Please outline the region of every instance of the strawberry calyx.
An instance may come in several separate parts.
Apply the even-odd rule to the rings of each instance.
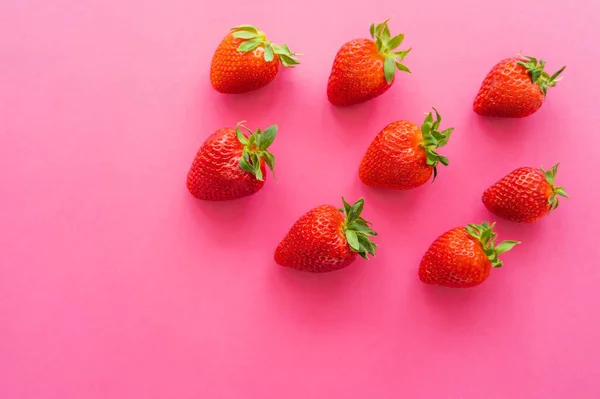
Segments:
[[[423,138],[421,145],[425,152],[427,165],[432,166],[434,171],[433,182],[437,176],[437,167],[439,163],[441,163],[446,166],[450,163],[447,158],[437,153],[437,149],[446,145],[454,128],[449,128],[440,132],[439,128],[442,118],[436,109],[432,107],[436,116],[435,122],[430,111],[421,126],[421,131]]]
[[[344,207],[339,209],[339,211],[344,213],[345,219],[343,226],[346,238],[351,250],[357,253],[366,260],[369,254],[374,256],[376,251],[377,245],[371,241],[370,237],[378,236],[369,226],[371,223],[363,219],[360,215],[362,212],[364,205],[364,199],[360,198],[352,205],[346,202],[342,196],[343,205]]]
[[[278,129],[278,125],[272,125],[263,130],[259,129],[254,132],[239,122],[236,127],[236,134],[237,138],[244,146],[242,156],[240,159],[239,164],[242,169],[254,175],[257,180],[263,181],[264,177],[261,168],[261,158],[274,174],[275,159],[274,155],[267,150],[274,140]],[[241,129],[244,129],[250,133],[248,137],[243,133]]]
[[[388,24],[389,18],[377,25],[372,24],[370,28],[370,33],[378,48],[379,53],[384,57],[384,73],[385,79],[388,85],[392,83],[397,69],[404,72],[410,72],[410,70],[404,65],[401,62],[411,50],[411,47],[407,50],[399,50],[395,51],[397,47],[401,44],[404,39],[404,34],[399,34],[393,37],[391,36]]]
[[[521,62],[517,64],[525,67],[533,83],[537,83],[541,90],[545,97],[546,96],[548,87],[553,87],[557,85],[555,84],[563,78],[559,76],[567,66],[564,66],[551,76],[544,71],[545,61],[540,59],[539,64],[537,59],[526,55]]]
[[[478,239],[485,254],[491,263],[493,267],[500,267],[504,264],[499,259],[499,255],[512,249],[516,245],[521,243],[517,241],[504,241],[496,246],[496,234],[493,230],[495,223],[490,224],[486,221],[481,224],[468,224],[465,228],[468,234],[477,239]]]
[[[567,198],[569,197],[562,186],[555,186],[555,179],[557,171],[559,164],[556,164],[551,168],[547,170],[540,168],[541,171],[544,175],[547,182],[552,188],[552,193],[548,199],[548,203],[550,206],[550,211],[551,211],[557,208],[559,204],[558,197],[556,196],[561,196]]]
[[[299,64],[297,57],[299,54],[293,53],[286,44],[280,45],[273,44],[269,41],[264,33],[257,28],[251,25],[240,25],[231,29],[232,34],[235,38],[239,38],[244,40],[237,49],[240,52],[249,52],[254,50],[260,46],[264,46],[264,58],[266,62],[270,62],[274,60],[274,54],[276,54],[284,67],[293,67]]]

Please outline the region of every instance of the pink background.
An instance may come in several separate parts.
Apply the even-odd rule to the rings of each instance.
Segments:
[[[597,105],[600,9],[596,0],[542,1],[505,0],[497,4],[481,0],[380,2],[305,0],[299,2],[90,0],[3,0],[0,9],[0,399],[267,398],[457,398],[596,398],[600,396],[599,226],[599,113]],[[419,283],[416,274],[421,255],[438,235],[456,225],[493,219],[479,201],[486,186],[518,166],[548,166],[561,161],[558,179],[570,195],[553,215],[527,227],[498,221],[499,238],[522,240],[523,244],[504,256],[505,268],[495,271],[484,285],[470,290],[441,289]],[[212,131],[244,119],[254,128],[278,122],[281,131],[274,145],[279,183],[269,179],[263,191],[242,201],[209,204],[192,199],[185,187],[185,176],[198,147]],[[322,203],[338,205],[343,194],[350,200],[366,197],[365,215],[380,234],[378,257],[329,275],[310,275],[280,268],[271,260],[274,248],[300,214]],[[448,146],[440,151],[452,160],[435,183],[405,194],[369,189],[360,184],[356,169],[367,146],[380,129],[397,118],[421,121],[432,104],[445,116],[443,126],[457,128]],[[352,108],[336,109],[325,100],[326,83],[335,51],[347,40],[368,35],[369,23],[391,16],[392,33],[404,32],[413,52],[405,59],[414,74],[400,74],[392,90],[373,102]],[[301,67],[284,71],[267,89],[243,96],[222,96],[211,89],[208,76],[211,54],[229,26],[253,22],[274,40],[304,54]],[[550,72],[567,63],[564,78],[538,113],[525,120],[484,120],[471,111],[472,100],[486,72],[498,61],[519,51],[547,59]]]

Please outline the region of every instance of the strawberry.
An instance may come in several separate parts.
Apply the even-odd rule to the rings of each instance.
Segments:
[[[359,176],[363,183],[369,186],[389,188],[397,190],[406,190],[415,188],[427,182],[433,174],[435,180],[438,164],[448,165],[448,159],[436,152],[437,148],[446,145],[453,130],[450,128],[440,132],[438,129],[442,118],[434,107],[437,120],[433,121],[432,113],[428,114],[420,128],[414,123],[407,121],[400,121],[394,122],[385,127],[374,139],[362,160],[359,170]]]
[[[502,263],[498,256],[520,243],[515,241],[504,241],[495,247],[496,235],[493,231],[494,224],[490,225],[485,222],[479,225],[471,224],[464,227],[458,227],[448,231],[436,239],[429,248],[422,259],[419,270],[419,277],[422,282],[455,288],[466,288],[475,286],[483,282],[489,276],[491,267],[501,267]]]
[[[210,75],[212,85],[219,92],[232,94],[243,93],[258,89],[270,83],[278,73],[280,61],[284,67],[292,67],[299,64],[295,53],[291,52],[287,45],[276,45],[267,40],[266,35],[255,27],[250,25],[242,25],[232,28],[229,34],[223,39],[216,50],[212,60]]]
[[[546,96],[548,87],[554,87],[559,80],[559,76],[566,66],[561,67],[554,75],[550,76],[543,70],[546,62],[540,59],[539,64],[536,58],[530,57],[514,57],[500,61],[487,75],[475,99],[473,107],[475,112],[484,116],[519,118],[528,116],[534,113],[541,107]]]
[[[394,51],[402,42],[404,38],[404,33],[391,37],[386,20],[376,26],[371,24],[370,32],[373,40],[365,39],[358,39],[347,42],[340,49],[336,55],[328,83],[327,93],[329,101],[335,105],[345,106],[365,102],[382,94],[391,87],[394,80],[396,69],[407,72],[411,72],[401,62],[411,49]]]
[[[266,171],[265,164],[273,171],[276,158],[267,149],[274,141],[278,126],[274,125],[268,127],[262,133],[260,129],[253,133],[240,122],[236,128],[223,128],[216,131],[202,144],[194,160],[187,177],[187,188],[193,196],[200,199],[216,201],[236,199],[253,194],[264,186],[264,178]],[[242,132],[242,128],[250,132],[250,137]]]
[[[568,197],[562,186],[555,186],[555,179],[557,172],[558,164],[548,170],[525,167],[519,168],[511,172],[485,191],[482,196],[482,200],[487,209],[497,216],[511,221],[528,223],[536,221],[558,207],[558,196]]]
[[[376,245],[369,238],[377,234],[369,227],[369,223],[360,216],[365,202],[362,197],[351,206],[342,198],[344,209],[337,209],[329,204],[316,207],[298,219],[276,250],[273,258],[279,265],[309,272],[329,272],[343,268],[354,262],[357,254],[368,260],[368,254],[375,255]]]

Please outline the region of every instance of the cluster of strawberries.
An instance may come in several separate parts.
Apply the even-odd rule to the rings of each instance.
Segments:
[[[240,123],[236,128],[223,128],[213,133],[203,144],[196,155],[187,178],[187,188],[196,198],[215,201],[235,199],[253,194],[263,187],[267,167],[273,172],[276,158],[267,150],[276,137],[277,125],[252,131]],[[327,272],[343,268],[355,261],[357,254],[366,259],[375,254],[377,245],[370,239],[377,235],[361,216],[364,204],[362,197],[351,205],[342,198],[343,209],[326,204],[312,209],[297,221],[275,251],[275,261],[280,265],[310,272]],[[448,165],[448,159],[436,151],[448,142],[453,129],[440,130],[441,116],[435,108],[427,116],[421,126],[409,121],[393,121],[377,135],[367,150],[358,171],[361,181],[366,185],[397,190],[413,189],[436,177],[438,164]],[[365,102],[382,94],[393,85],[396,70],[411,72],[401,62],[411,50],[397,50],[404,38],[403,33],[392,37],[385,21],[370,28],[371,39],[352,40],[343,45],[335,57],[327,88],[328,99],[333,105],[344,106]],[[452,287],[471,287],[482,283],[489,275],[491,268],[502,266],[499,255],[519,243],[505,240],[497,245],[493,225],[486,222],[454,228],[435,240],[422,259],[418,275],[423,282]],[[299,64],[297,57],[287,46],[272,44],[263,32],[250,25],[234,27],[221,42],[213,57],[210,76],[213,87],[221,93],[243,93],[263,87],[274,79],[281,63],[285,68]],[[484,116],[507,117],[525,117],[537,111],[543,103],[548,87],[555,86],[564,67],[551,76],[543,71],[545,62],[531,57],[513,57],[500,62],[487,75],[474,102],[474,112]],[[557,165],[548,170],[525,167],[513,171],[485,191],[481,200],[494,215],[516,222],[535,222],[558,206],[557,196],[567,196],[563,188],[555,185]]]

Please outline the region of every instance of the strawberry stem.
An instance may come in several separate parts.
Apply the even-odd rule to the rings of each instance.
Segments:
[[[404,72],[410,72],[410,70],[404,65],[401,62],[412,49],[393,51],[401,44],[404,39],[404,34],[399,34],[393,37],[391,37],[390,31],[388,25],[389,18],[377,25],[371,24],[370,31],[371,36],[377,45],[380,54],[384,56],[384,74],[386,82],[390,85],[394,78],[397,69]]]
[[[486,221],[481,224],[468,224],[465,228],[468,234],[477,239],[478,239],[485,254],[487,256],[493,267],[500,267],[504,264],[499,259],[499,255],[512,249],[516,245],[521,243],[517,241],[504,241],[497,245],[495,245],[496,239],[496,234],[493,230],[495,223],[490,224]]]
[[[254,132],[239,122],[236,127],[236,135],[238,139],[244,146],[242,156],[240,159],[239,164],[242,169],[254,175],[257,180],[263,181],[264,177],[261,168],[261,160],[265,160],[264,161],[275,176],[274,168],[275,164],[275,156],[267,150],[274,140],[279,126],[275,125],[268,126],[263,132],[259,129]],[[242,132],[242,128],[250,133],[248,137]]]
[[[517,64],[525,67],[533,83],[537,83],[545,97],[547,93],[547,88],[556,86],[556,83],[562,79],[559,76],[567,66],[564,66],[551,76],[543,70],[546,63],[544,60],[539,60],[539,65],[537,59],[533,57],[527,56],[522,61]]]
[[[344,213],[345,219],[343,227],[347,241],[352,251],[356,252],[365,259],[368,259],[369,254],[374,256],[376,251],[377,245],[371,241],[370,237],[378,236],[377,233],[372,230],[369,226],[370,222],[365,221],[360,215],[362,212],[364,205],[364,199],[360,198],[352,205],[346,202],[342,196],[343,205],[344,207],[338,210]]]
[[[569,197],[562,186],[555,186],[555,180],[559,164],[557,164],[548,170],[544,170],[543,168],[539,168],[544,175],[547,182],[552,188],[552,194],[548,199],[548,203],[550,206],[550,211],[551,211],[557,208],[559,204],[558,197],[556,196],[561,196],[567,198]]]
[[[293,67],[299,64],[297,57],[299,54],[292,52],[287,45],[276,45],[267,40],[266,34],[255,27],[251,25],[241,25],[233,28],[231,30],[233,37],[238,38],[243,40],[237,49],[240,52],[249,52],[254,50],[260,46],[264,46],[264,58],[266,62],[270,62],[274,60],[275,53],[284,67]]]
[[[425,151],[427,159],[427,165],[432,166],[434,172],[433,183],[437,176],[437,167],[439,163],[441,163],[446,166],[450,163],[447,158],[437,153],[437,149],[446,145],[454,128],[449,128],[440,132],[438,129],[441,123],[441,117],[437,110],[433,107],[432,107],[436,115],[436,120],[434,121],[430,111],[421,127],[421,131],[423,139],[421,146]]]

